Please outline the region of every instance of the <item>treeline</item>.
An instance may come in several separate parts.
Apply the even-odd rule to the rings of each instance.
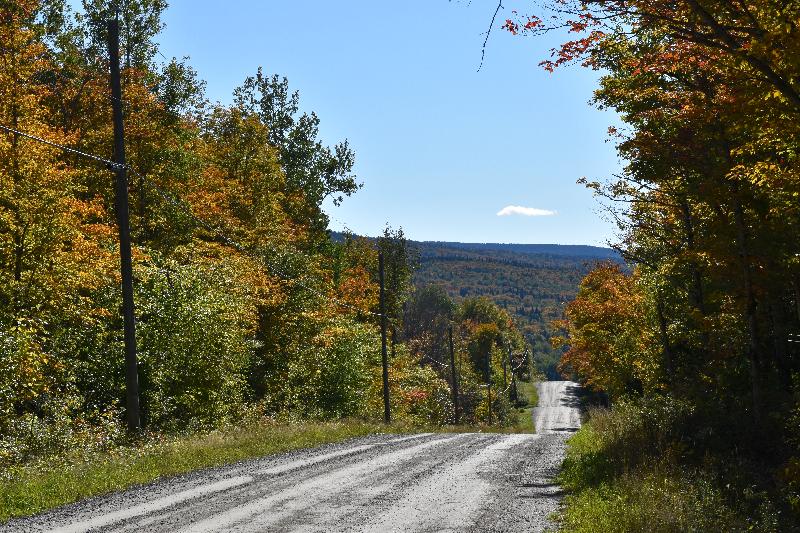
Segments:
[[[356,238],[332,241],[322,203],[328,198],[337,204],[358,190],[353,151],[345,141],[328,147],[319,139],[317,114],[301,112],[298,92],[292,92],[286,79],[259,70],[234,91],[232,105],[209,103],[202,81],[185,59],[159,63],[157,37],[166,3],[161,0],[85,0],[78,13],[62,0],[0,2],[0,125],[11,129],[0,133],[0,465],[20,463],[38,455],[85,447],[108,447],[123,439],[124,376],[118,242],[114,218],[113,173],[87,154],[109,159],[113,148],[105,22],[120,8],[123,92],[130,191],[139,374],[144,425],[147,431],[192,431],[256,416],[316,418],[378,417],[382,414],[377,259],[379,249],[386,256],[388,307],[397,336],[392,336],[391,394],[395,419],[416,423],[443,424],[454,421],[448,366],[441,366],[441,322],[404,321],[403,309],[410,294],[410,256],[402,232],[390,230],[376,243]],[[481,367],[474,346],[495,354],[495,379],[499,379],[500,342],[523,354],[523,340],[504,312],[477,299],[436,318],[453,322],[465,397],[462,421],[481,421],[482,390],[473,385]],[[498,421],[508,423],[502,400],[498,400]],[[24,135],[69,147],[68,152]]]
[[[519,254],[541,258],[571,258],[579,260],[585,260],[589,258],[611,260],[620,260],[619,253],[609,248],[585,245],[532,244],[498,243],[477,243],[443,242],[430,241],[419,243],[422,248],[431,250],[442,249],[458,249],[484,253],[490,252],[497,252],[497,256]]]
[[[550,379],[560,379],[557,365],[563,350],[552,346],[550,338],[558,333],[551,325],[562,318],[566,304],[575,297],[581,279],[600,259],[596,257],[582,257],[547,255],[514,251],[511,245],[499,245],[499,250],[489,244],[474,248],[470,244],[452,248],[449,243],[414,243],[420,252],[419,268],[415,275],[415,283],[419,286],[434,284],[443,287],[456,302],[466,298],[486,297],[508,312],[523,331],[527,340],[533,347],[535,365],[538,371]],[[598,249],[601,257],[608,257],[611,250]]]
[[[621,231],[619,250],[635,269],[629,274],[610,264],[599,267],[583,280],[577,299],[568,306],[565,327],[570,348],[561,362],[565,372],[574,372],[589,387],[607,394],[620,417],[602,422],[609,445],[624,446],[625,438],[641,438],[630,456],[607,450],[618,473],[639,467],[653,475],[649,487],[660,474],[653,462],[672,474],[677,464],[697,498],[718,498],[729,511],[705,527],[717,530],[786,530],[797,526],[800,482],[800,345],[790,337],[800,332],[800,140],[800,2],[678,1],[645,0],[641,1],[559,3],[566,27],[580,36],[554,52],[554,59],[542,63],[549,70],[577,61],[603,72],[594,102],[619,113],[625,127],[610,130],[626,163],[623,173],[605,184],[582,181],[607,201]],[[505,23],[511,33],[548,31],[545,15]],[[709,494],[699,489],[708,480]],[[681,530],[674,523],[662,530]],[[624,406],[633,398],[639,407]]]

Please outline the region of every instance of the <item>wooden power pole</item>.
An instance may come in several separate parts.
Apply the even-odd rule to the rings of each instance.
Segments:
[[[504,357],[503,364],[503,384],[504,390],[508,389],[508,362]],[[510,348],[509,350],[509,356],[510,354]]]
[[[125,155],[119,51],[119,20],[111,20],[107,22],[114,137],[114,155],[116,179],[115,209],[118,223],[122,286],[126,383],[127,426],[130,431],[138,431],[141,426],[139,400],[138,369],[136,348],[131,249],[126,160]]]
[[[486,354],[486,376],[488,399],[488,425],[491,426],[492,424],[492,407],[491,386],[492,382],[491,369],[491,348]]]
[[[380,293],[381,334],[382,350],[382,368],[383,390],[384,412],[384,421],[388,424],[391,420],[391,415],[389,391],[388,366],[387,345],[387,323],[385,295],[384,270],[384,260],[383,253],[379,251],[379,271]]]
[[[452,379],[452,388],[451,386],[454,408],[454,423],[458,425],[460,417],[459,395],[458,386],[458,377],[456,372],[454,348],[453,337],[453,328],[451,324],[448,331],[449,339],[450,368]]]
[[[514,405],[518,400],[518,395],[513,363],[513,353],[511,348],[509,345],[508,356],[508,364],[511,370],[511,386],[510,399]]]

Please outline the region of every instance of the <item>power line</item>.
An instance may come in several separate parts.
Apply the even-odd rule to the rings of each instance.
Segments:
[[[110,169],[115,169],[118,167],[117,163],[107,159],[56,143],[47,140],[40,137],[29,134],[4,125],[0,124],[0,129],[10,133],[24,137],[62,150],[71,153],[103,163]]]
[[[261,264],[270,273],[291,282],[320,297],[328,300],[343,308],[373,316],[380,317],[384,315],[371,311],[366,311],[322,292],[304,283],[297,278],[289,275],[269,263],[260,255],[254,255],[244,246],[204,220],[198,217],[192,212],[187,203],[160,188],[155,182],[129,165],[124,165],[127,170],[138,177],[142,183],[147,185],[169,204],[181,211],[199,225],[216,236],[226,244]],[[59,144],[31,134],[0,124],[0,130],[33,140],[52,147],[102,163],[110,169],[114,170],[118,168],[118,164],[108,159]],[[425,354],[425,359],[442,366],[447,366]],[[523,365],[522,361],[516,368],[512,368],[512,373]]]
[[[128,165],[124,167],[131,173],[139,177],[142,183],[147,185],[172,206],[178,208],[198,224],[241,253],[257,261],[270,273],[301,287],[306,290],[341,307],[365,314],[380,317],[382,314],[360,308],[324,293],[304,283],[297,278],[289,275],[269,263],[260,255],[254,256],[247,248],[218,229],[195,215],[188,207],[186,202],[181,201],[159,187],[149,178]],[[74,149],[16,129],[0,124],[0,129],[41,143],[46,145],[102,163],[109,169],[115,170],[120,166],[111,160],[89,153]]]
[[[447,365],[446,364],[439,361],[438,361],[429,355],[430,354],[424,353],[426,354],[423,354],[422,360],[427,360],[443,367],[447,367]]]

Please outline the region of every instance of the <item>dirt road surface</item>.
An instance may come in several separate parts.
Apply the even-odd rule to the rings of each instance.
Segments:
[[[539,385],[540,405],[534,413],[538,434],[456,434],[378,435],[196,472],[73,504],[31,518],[9,522],[0,530],[77,532],[90,531],[138,532],[142,531],[165,532],[360,531],[367,532],[500,531],[519,532],[542,531],[552,526],[547,517],[557,509],[561,491],[552,483],[564,454],[564,440],[580,423],[575,396],[578,387],[568,382],[547,382]]]

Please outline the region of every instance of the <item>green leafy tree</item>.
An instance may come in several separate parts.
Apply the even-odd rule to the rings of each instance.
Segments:
[[[329,220],[322,209],[323,202],[330,198],[335,205],[339,205],[345,197],[355,193],[360,187],[353,172],[355,156],[347,141],[340,142],[332,147],[325,146],[319,138],[319,117],[314,113],[299,113],[299,92],[290,92],[287,79],[275,75],[266,77],[260,67],[255,76],[250,77],[234,92],[236,105],[248,113],[256,114],[268,129],[269,141],[278,151],[280,161],[290,192],[302,193],[303,203],[295,206],[291,212],[295,220],[310,224],[315,236],[314,245],[320,245]]]
[[[385,303],[387,315],[394,335],[398,329],[402,332],[403,307],[413,288],[412,281],[413,272],[417,264],[417,258],[415,250],[411,247],[403,232],[402,228],[394,229],[387,225],[377,243],[378,251],[383,255],[384,265]]]

